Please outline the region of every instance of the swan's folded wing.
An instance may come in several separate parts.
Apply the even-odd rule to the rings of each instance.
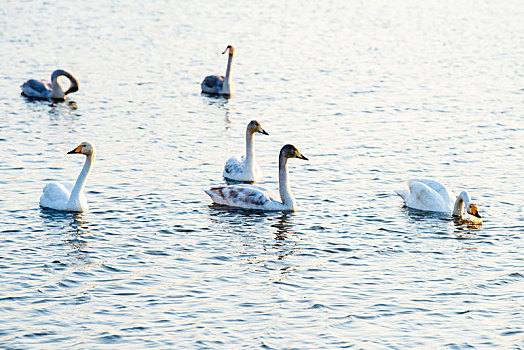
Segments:
[[[48,93],[46,92],[52,89],[48,85],[48,83],[44,81],[34,80],[36,79],[31,79],[27,81],[26,81],[21,87],[24,93],[25,94],[31,96],[44,95],[42,94]]]
[[[69,195],[72,190],[75,184],[74,182],[60,182],[60,183],[69,193]]]
[[[252,186],[233,185],[229,186],[215,187],[205,191],[216,203],[238,207],[251,208],[263,207],[267,203],[274,200],[271,193],[259,186]]]
[[[419,182],[424,184],[431,188],[440,195],[443,201],[448,202],[454,202],[456,198],[456,196],[445,186],[441,183],[435,180],[429,179],[413,179],[409,181],[412,182]]]
[[[69,187],[69,183],[50,182],[46,185],[40,198],[40,205],[44,207],[57,208],[60,204],[66,203],[69,199],[71,190],[66,187]]]
[[[224,170],[223,176],[227,178],[227,175],[236,174],[242,174],[244,171],[244,165],[245,161],[243,156],[240,160],[236,157],[234,156],[230,158],[229,158],[225,165]]]
[[[203,89],[206,88],[211,89],[216,87],[221,88],[223,83],[224,77],[222,76],[210,75],[212,76],[207,76],[204,80],[201,85]]]
[[[264,193],[269,199],[269,200],[274,201],[280,202],[279,195],[278,195],[273,191],[266,188],[262,186],[254,184],[240,184],[235,186],[240,187],[244,187],[256,189]]]
[[[443,204],[442,197],[432,188],[424,183],[416,181],[409,181],[408,186],[410,191],[410,195],[406,202],[406,206],[417,209],[429,211],[436,211],[440,212],[444,211],[448,211],[447,206]]]

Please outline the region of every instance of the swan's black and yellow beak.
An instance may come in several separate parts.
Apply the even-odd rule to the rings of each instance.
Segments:
[[[234,53],[234,46],[230,45],[228,45],[226,49],[221,53],[224,54],[229,51],[229,55],[233,55]]]
[[[70,154],[81,153],[82,150],[84,146],[82,145],[77,146],[75,149],[74,149],[68,152],[67,154]]]
[[[296,158],[302,159],[305,160],[310,160],[307,158],[303,155],[297,150],[295,152]]]
[[[264,129],[260,128],[259,128],[258,132],[265,135],[269,135],[269,133],[267,133]]]
[[[472,205],[474,206],[471,206],[471,211],[472,215],[473,215],[478,218],[482,218],[478,212],[478,209],[476,205]]]

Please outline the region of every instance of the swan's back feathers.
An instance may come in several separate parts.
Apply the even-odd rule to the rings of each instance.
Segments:
[[[210,93],[214,93],[219,94],[223,86],[224,76],[210,75],[205,78],[201,85],[202,92]]]
[[[31,79],[27,81],[22,85],[21,84],[22,93],[27,96],[32,97],[39,97],[45,95],[49,92],[53,90],[49,83],[43,80],[39,80]]]
[[[431,188],[441,196],[444,201],[449,202],[454,202],[456,198],[456,196],[445,186],[441,183],[435,180],[427,179],[413,179],[409,180],[408,185],[409,187],[409,182],[419,182],[424,184]]]
[[[239,160],[236,156],[232,156],[232,157],[228,159],[224,167],[223,176],[226,178],[234,180],[241,178],[244,172],[245,162],[245,158],[243,155]]]

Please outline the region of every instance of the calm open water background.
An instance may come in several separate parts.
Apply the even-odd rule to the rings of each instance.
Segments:
[[[316,349],[353,347],[366,349],[447,348],[524,349],[523,187],[524,177],[524,7],[522,1],[403,1],[241,2],[191,1],[151,1],[140,3],[93,1],[46,2],[5,0],[0,7],[0,333],[0,347],[13,349],[216,348]],[[296,213],[256,213],[213,206],[202,189],[224,183],[220,172],[229,155],[243,153],[245,125],[252,119],[258,119],[271,136],[256,135],[257,158],[266,176],[260,184],[277,190],[277,153],[284,143],[294,143],[311,161],[291,160],[291,184],[299,206]],[[467,189],[485,218],[482,228],[459,227],[447,217],[405,210],[393,190],[412,177],[433,177],[447,183],[456,192]],[[84,139],[97,145],[97,159],[86,188],[91,210],[80,215],[39,209],[39,196],[47,181],[76,179],[85,157],[65,154]],[[80,90],[62,104],[28,100],[20,96],[19,84],[30,78],[48,78],[55,67],[72,71],[80,81]],[[208,74],[224,74],[227,58],[219,53],[229,44],[237,46],[233,76],[238,92],[231,101],[200,95],[200,82]]]

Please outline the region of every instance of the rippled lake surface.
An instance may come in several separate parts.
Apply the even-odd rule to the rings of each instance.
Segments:
[[[464,1],[320,2],[278,1],[221,3],[195,0],[140,2],[70,1],[66,2],[4,1],[0,7],[0,314],[0,347],[13,349],[218,348],[315,349],[324,348],[401,349],[524,348],[523,187],[524,179],[524,7],[522,1]],[[221,175],[226,158],[243,152],[245,127],[251,119],[258,119],[270,136],[256,135],[257,158],[266,176],[259,184],[277,190],[278,151],[285,142],[295,144],[310,161],[290,160],[291,184],[299,206],[295,213],[259,213],[213,206],[203,189],[225,183]],[[485,219],[481,228],[459,225],[446,216],[407,210],[394,192],[410,178],[436,177],[457,192],[467,189]],[[79,215],[39,209],[38,201],[44,185],[51,180],[75,180],[85,158],[65,153],[86,139],[97,146],[97,158],[86,188],[91,211]],[[19,84],[30,78],[47,79],[55,68],[70,70],[80,81],[80,90],[63,103],[32,101],[20,96]],[[238,93],[230,100],[200,95],[200,83],[206,75],[225,73],[226,57],[220,54],[229,43],[237,47],[233,75]]]

